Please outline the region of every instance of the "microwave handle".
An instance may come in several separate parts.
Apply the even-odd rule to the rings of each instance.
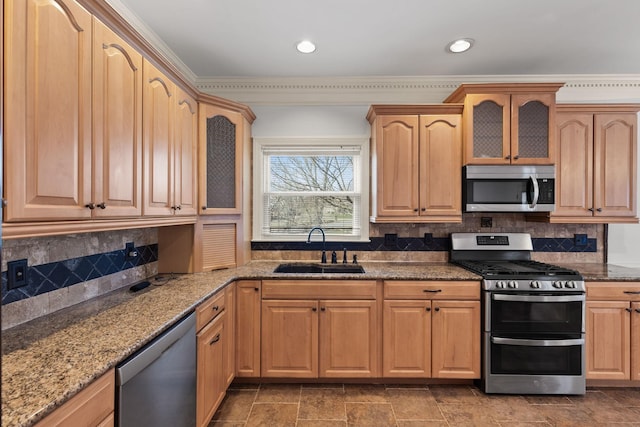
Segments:
[[[538,202],[539,196],[539,186],[537,180],[535,176],[530,176],[531,182],[532,180],[533,190],[533,198],[532,203],[530,206],[531,209],[535,208]]]

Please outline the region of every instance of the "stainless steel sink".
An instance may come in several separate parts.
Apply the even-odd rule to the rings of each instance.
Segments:
[[[280,264],[274,271],[274,273],[315,273],[344,274],[360,274],[365,273],[364,267],[356,264],[326,264],[304,263],[286,263],[284,264]]]

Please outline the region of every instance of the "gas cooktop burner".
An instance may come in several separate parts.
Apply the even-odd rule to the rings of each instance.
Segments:
[[[542,275],[551,276],[567,276],[565,275],[577,276],[580,274],[576,271],[549,264],[528,260],[513,261],[455,261],[455,263],[471,271],[484,276],[514,275],[517,276],[538,276]]]
[[[452,233],[452,239],[451,262],[458,265],[483,277],[483,289],[488,291],[529,292],[539,293],[546,292],[556,293],[561,292],[584,292],[585,288],[583,279],[579,272],[551,264],[530,260],[533,247],[530,235],[525,233],[506,233],[490,234],[468,233]]]

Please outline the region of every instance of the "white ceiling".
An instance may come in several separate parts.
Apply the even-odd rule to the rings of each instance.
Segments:
[[[640,0],[399,0],[382,2],[377,0],[107,0],[117,9],[127,8],[166,45],[162,49],[171,51],[197,78],[248,77],[330,77],[491,75],[602,74],[640,74]],[[476,42],[472,50],[463,54],[445,53],[447,42],[460,37],[474,38]],[[316,54],[302,55],[295,50],[296,42],[309,38],[317,44]]]

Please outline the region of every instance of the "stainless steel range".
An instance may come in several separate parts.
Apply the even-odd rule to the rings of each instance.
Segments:
[[[483,277],[483,354],[481,387],[487,393],[546,394],[585,394],[585,286],[582,276],[576,271],[549,264],[531,261],[533,247],[530,235],[523,233],[452,233],[451,261]]]

